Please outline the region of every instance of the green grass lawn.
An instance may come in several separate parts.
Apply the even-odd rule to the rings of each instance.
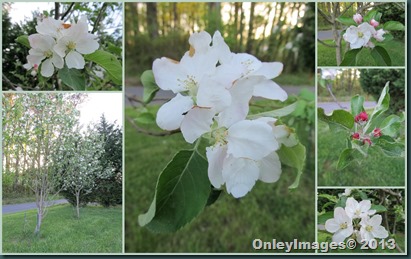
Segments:
[[[390,45],[385,47],[391,58],[392,66],[405,66],[405,44],[399,41],[393,40]],[[336,52],[335,48],[325,46],[318,42],[317,46],[318,46],[317,50],[318,66],[337,66],[336,56]],[[357,59],[358,61],[357,66],[376,66],[376,65],[370,53],[370,49],[363,49],[358,55]],[[323,42],[334,45],[333,40],[324,40]],[[343,40],[342,43],[343,45],[342,50],[345,50],[345,43]]]
[[[377,249],[361,249],[362,245],[357,243],[357,245],[354,250],[353,248],[352,250],[348,249],[344,249],[330,250],[329,253],[400,253],[400,251],[396,249],[388,249],[386,246],[383,250],[380,244],[378,245]],[[397,234],[393,237],[389,237],[385,240],[389,240],[390,238],[394,238],[396,244],[404,251],[405,251],[405,235],[402,233],[395,233]],[[332,236],[333,234],[326,232],[319,231],[318,234],[318,242],[331,242],[332,240]],[[376,240],[380,241],[380,238]]]
[[[125,130],[125,158],[126,164],[125,181],[126,219],[125,236],[126,252],[255,252],[252,247],[252,240],[258,238],[268,242],[275,238],[279,241],[292,241],[296,238],[300,241],[314,241],[315,235],[315,208],[314,169],[306,170],[302,176],[299,188],[290,192],[287,187],[295,180],[296,172],[289,168],[283,168],[283,172],[279,182],[272,184],[258,182],[251,192],[242,199],[236,199],[224,192],[218,201],[208,207],[196,218],[189,224],[176,233],[166,234],[153,233],[138,225],[138,215],[146,212],[152,201],[158,176],[161,171],[178,150],[192,148],[190,144],[185,143],[181,134],[176,134],[166,137],[156,137],[140,134],[126,121]],[[126,116],[134,117],[135,111],[126,107]],[[274,250],[266,252],[279,252]]]
[[[98,206],[81,208],[79,221],[75,216],[75,212],[73,206],[67,205],[58,205],[51,207],[43,222],[41,229],[40,236],[34,236],[34,231],[36,223],[36,210],[3,215],[3,253],[122,253],[122,207],[106,208]]]
[[[362,159],[360,164],[353,162],[341,171],[337,171],[336,167],[339,158],[339,154],[346,148],[346,132],[341,132],[335,133],[330,131],[327,124],[318,120],[318,184],[321,186],[405,186],[405,163],[404,158],[393,158],[387,157],[377,150],[370,149],[368,157]]]

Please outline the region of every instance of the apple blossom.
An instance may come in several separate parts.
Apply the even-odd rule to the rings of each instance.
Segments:
[[[332,238],[333,243],[334,242],[341,242],[345,240],[345,238],[346,238],[352,235],[354,230],[353,227],[351,218],[347,215],[344,209],[340,207],[336,207],[334,211],[334,218],[330,219],[328,219],[325,223],[325,229],[329,232],[334,234]]]
[[[363,140],[363,144],[367,144],[366,143],[370,146],[372,145],[372,141],[368,138],[364,138]]]
[[[380,42],[384,40],[383,34],[384,35],[386,32],[382,29],[380,29],[376,31],[373,35],[373,36],[376,40]]]
[[[38,34],[33,34],[28,37],[31,48],[27,57],[28,63],[24,65],[24,68],[29,69],[33,68],[36,72],[41,63],[40,73],[43,77],[49,77],[53,75],[55,70],[54,67],[59,68],[63,68],[64,62],[62,58],[55,52],[53,48],[56,43],[54,39],[51,36]]]
[[[382,136],[381,129],[379,128],[375,128],[372,133],[374,137],[376,137],[377,138]]]
[[[371,201],[369,200],[364,200],[360,202],[357,201],[353,198],[351,197],[347,199],[346,204],[345,211],[347,215],[348,216],[353,219],[358,218],[362,218],[366,216],[372,215],[376,213],[376,210],[371,210]]]
[[[362,15],[360,14],[357,14],[353,15],[353,17],[354,21],[358,24],[362,23],[363,19]]]
[[[381,227],[382,219],[381,215],[374,215],[372,218],[368,217],[363,217],[360,223],[361,227],[360,231],[362,239],[368,241],[375,238],[379,238],[383,239],[388,237],[388,232],[382,225]]]
[[[378,23],[375,19],[371,19],[370,23],[369,21],[370,25],[372,25],[373,27],[377,27],[379,25],[379,21]]]
[[[85,61],[82,54],[90,54],[94,52],[99,48],[99,44],[97,41],[97,36],[92,34],[88,33],[88,27],[87,20],[86,16],[82,16],[78,21],[65,31],[64,36],[57,40],[57,44],[54,48],[55,52],[65,59],[67,67],[69,68],[84,69]]]
[[[322,69],[321,71],[321,75],[322,79],[329,80],[334,80],[338,73],[338,70],[334,69]]]
[[[356,140],[360,139],[360,134],[357,132],[352,134],[352,139],[358,139]]]
[[[38,22],[36,27],[35,27],[37,32],[43,35],[47,35],[56,38],[54,39],[58,39],[62,37],[65,29],[64,22],[61,20],[57,20],[51,17],[47,17],[42,19],[38,19]]]
[[[355,121],[356,123],[360,123],[367,122],[368,120],[368,116],[366,112],[364,111],[359,114],[355,116]]]
[[[352,25],[348,28],[343,36],[344,40],[350,43],[350,48],[352,49],[356,49],[367,46],[368,43],[375,32],[375,30],[373,26],[372,26],[368,23],[364,22],[357,27]]]

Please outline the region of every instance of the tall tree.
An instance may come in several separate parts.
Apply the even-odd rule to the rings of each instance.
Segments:
[[[146,11],[147,27],[148,32],[151,39],[152,38],[153,39],[158,37],[159,33],[159,27],[157,17],[157,3],[146,3],[146,7],[147,7]]]

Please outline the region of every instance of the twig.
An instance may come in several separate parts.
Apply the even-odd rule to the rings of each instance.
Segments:
[[[91,33],[94,34],[96,32],[98,24],[99,24],[101,19],[102,19],[103,13],[105,13],[105,10],[107,6],[107,3],[103,3],[102,7],[101,8],[97,18],[95,22]]]
[[[341,16],[343,16],[351,7],[354,3],[353,1],[340,15]]]
[[[57,2],[55,2],[55,10],[54,19],[56,19],[57,20],[59,16],[59,10],[60,4]]]
[[[338,101],[334,95],[331,88],[331,84],[327,84],[327,89],[337,105],[342,109],[344,109],[346,108],[342,106]]]
[[[72,2],[66,11],[61,17],[60,20],[64,20],[64,19],[69,13],[72,7],[74,6],[75,2]]]
[[[369,4],[370,5],[365,5],[357,10],[357,13],[362,13],[362,11],[364,11],[366,9],[371,8],[382,5],[390,3],[388,2],[381,2],[379,3],[374,3],[373,5]]]
[[[3,74],[2,76],[2,80],[9,85],[12,89],[13,90],[18,91],[17,87],[21,87],[19,88],[23,89],[22,87],[18,85],[13,83]]]
[[[328,23],[333,24],[333,22],[331,20],[324,12],[319,9],[321,8],[317,8],[318,12]]]
[[[128,116],[126,116],[127,121],[139,132],[147,135],[156,136],[167,136],[175,134],[180,132],[180,130],[175,130],[164,132],[154,132],[147,130],[144,129],[139,127],[133,120],[133,119]]]
[[[337,48],[337,45],[333,45],[326,43],[323,41],[319,39],[317,39],[318,42],[326,46],[330,47]]]

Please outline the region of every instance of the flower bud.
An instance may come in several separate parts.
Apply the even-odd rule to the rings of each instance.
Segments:
[[[357,139],[357,141],[360,137],[359,133],[358,132],[354,132],[356,133],[353,133],[351,137],[353,138],[351,139]]]
[[[374,137],[378,138],[378,137],[382,136],[381,129],[379,128],[375,128],[372,133]]]
[[[359,114],[355,116],[355,122],[360,123],[360,122],[364,122],[368,121],[368,116],[366,112],[364,111]]]
[[[368,138],[364,138],[363,143],[363,144],[367,144],[366,143],[371,146],[372,145],[372,141]]]
[[[377,27],[379,25],[379,21],[378,23],[375,19],[373,19],[370,21],[370,25],[374,26],[372,27]]]
[[[361,15],[362,14],[355,14],[353,17],[354,21],[358,24],[360,24],[362,22],[363,18]]]

